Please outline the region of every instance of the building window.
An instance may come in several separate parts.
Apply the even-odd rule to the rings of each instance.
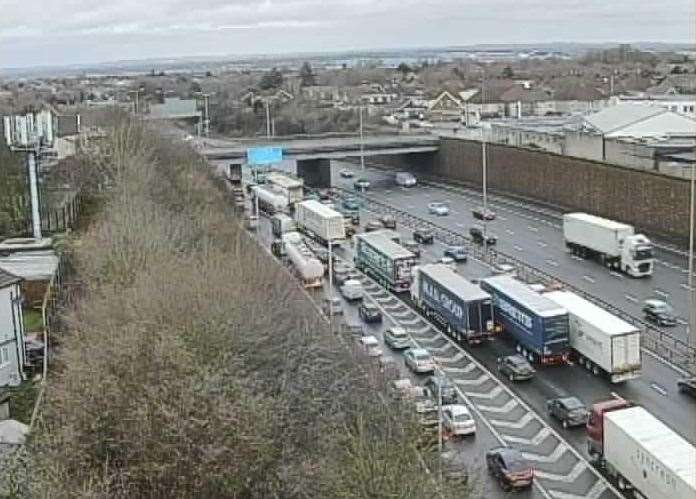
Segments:
[[[10,360],[10,347],[8,346],[2,346],[4,347],[0,347],[0,367],[4,367],[5,365],[9,364]]]

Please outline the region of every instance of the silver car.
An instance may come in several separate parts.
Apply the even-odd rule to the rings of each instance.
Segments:
[[[422,348],[409,348],[404,354],[404,361],[406,366],[415,373],[430,373],[435,371],[435,364],[432,357],[428,351]]]
[[[440,216],[444,216],[448,215],[450,210],[448,205],[442,202],[432,202],[428,204],[428,209],[430,213]]]

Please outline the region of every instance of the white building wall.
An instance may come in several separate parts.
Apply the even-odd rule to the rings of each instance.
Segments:
[[[16,386],[21,383],[24,360],[23,347],[24,349],[23,318],[21,310],[21,304],[18,299],[20,292],[19,284],[16,284],[0,289],[0,386]]]

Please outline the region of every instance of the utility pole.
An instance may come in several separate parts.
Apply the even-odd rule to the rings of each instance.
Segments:
[[[270,109],[269,100],[270,99],[266,98],[264,99],[266,114],[266,119],[267,139],[269,139],[270,141],[271,135],[271,130],[270,113]]]
[[[689,295],[689,316],[688,335],[688,345],[693,348],[696,348],[696,290],[694,282],[694,231],[694,224],[696,216],[696,203],[695,199],[696,195],[696,165],[691,164],[691,170],[690,193],[690,219],[689,250],[688,275],[687,283]]]
[[[438,384],[438,449],[438,466],[439,484],[441,484],[443,479],[442,474],[442,461],[443,439],[442,416],[442,383],[444,379],[440,378]]]
[[[39,147],[38,143],[33,150],[27,150],[26,155],[28,174],[28,178],[31,202],[32,222],[33,235],[34,239],[42,239],[42,233],[40,213],[40,208],[38,184],[38,175]]]
[[[359,118],[360,140],[360,152],[361,168],[364,172],[365,167],[364,154],[364,145],[363,122],[363,107],[364,106],[360,105],[359,110]]]
[[[330,333],[333,333],[333,299],[334,295],[333,290],[332,267],[332,262],[333,258],[332,253],[332,241],[333,240],[329,239],[328,244],[328,263],[329,271],[328,269],[329,279],[329,288],[328,292],[329,300],[328,304],[329,306],[329,327]]]
[[[482,184],[483,206],[483,239],[484,261],[487,261],[488,252],[487,254],[488,247],[487,240],[487,195],[487,149],[486,132],[484,127],[481,127],[482,147]],[[482,110],[485,103],[485,67],[482,75],[481,96]]]
[[[133,105],[134,103],[134,114],[137,115],[141,112],[139,95],[145,91],[144,87],[140,87],[139,89],[133,90],[128,91],[128,94],[134,94]]]

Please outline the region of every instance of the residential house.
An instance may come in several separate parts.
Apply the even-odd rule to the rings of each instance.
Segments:
[[[500,96],[500,101],[505,104],[505,115],[508,116],[520,118],[524,116],[545,116],[555,113],[554,101],[551,95],[545,90],[538,88],[533,88],[529,86],[516,84],[512,86]]]
[[[280,104],[286,103],[294,99],[294,95],[283,89],[277,89],[269,91],[259,91],[252,89],[242,95],[239,100],[245,104],[252,107],[259,105],[264,105],[265,102]]]
[[[429,102],[428,107],[428,116],[431,121],[461,121],[464,111],[464,103],[447,89],[439,94],[436,98]]]
[[[696,118],[696,93],[692,94],[684,94],[676,93],[672,90],[667,93],[656,93],[642,92],[620,95],[613,100],[617,103],[628,103],[639,104],[658,107],[680,114],[688,116],[692,118]]]
[[[23,370],[25,357],[24,346],[24,324],[22,308],[22,295],[20,287],[21,278],[0,269],[0,387],[7,386],[18,386],[24,378]]]

